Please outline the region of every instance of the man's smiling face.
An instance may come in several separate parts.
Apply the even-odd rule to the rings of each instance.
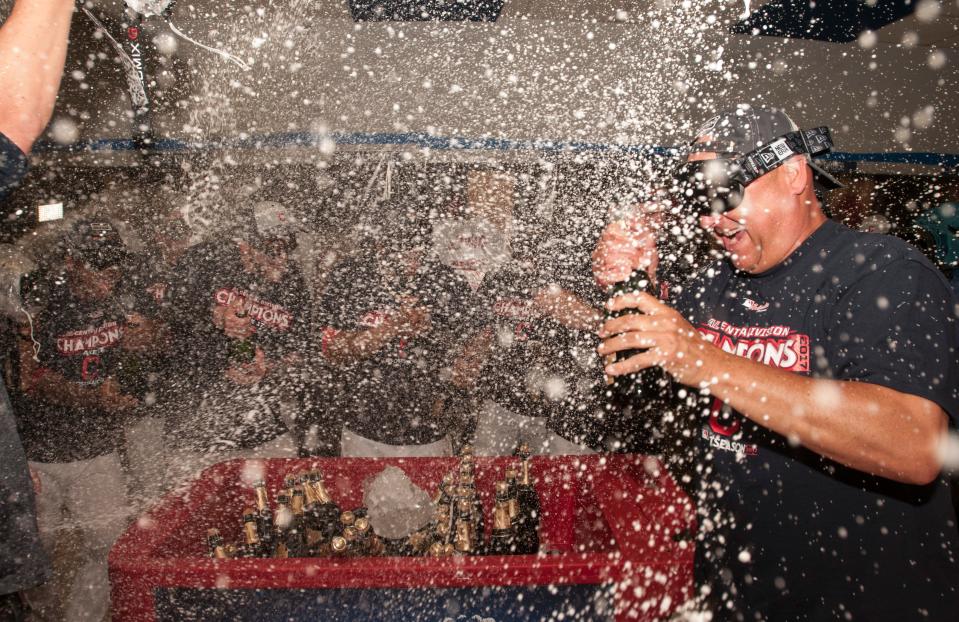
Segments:
[[[735,209],[700,217],[700,226],[712,233],[724,248],[733,264],[737,269],[754,274],[764,272],[784,260],[795,247],[794,241],[783,228],[785,223],[782,215],[788,213],[791,195],[780,187],[785,167],[781,167],[755,180],[746,187],[741,203]],[[717,153],[700,152],[690,155],[690,161],[698,161],[716,159]]]

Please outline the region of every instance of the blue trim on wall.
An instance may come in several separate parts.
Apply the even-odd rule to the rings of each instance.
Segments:
[[[676,152],[678,148],[650,145],[619,145],[604,143],[554,141],[550,140],[515,140],[496,138],[449,138],[417,133],[335,133],[328,135],[339,145],[402,146],[440,150],[465,150],[568,152],[606,152],[664,156]],[[323,137],[312,133],[296,132],[272,134],[242,138],[229,138],[192,142],[169,139],[154,140],[150,153],[171,154],[220,149],[252,149],[320,146]],[[959,168],[959,154],[923,152],[876,152],[866,153],[834,152],[823,156],[825,160],[846,163],[860,162],[936,166],[947,168]],[[119,152],[129,152],[137,149],[132,139],[100,139],[64,145],[48,142],[38,143],[33,150],[37,154]]]

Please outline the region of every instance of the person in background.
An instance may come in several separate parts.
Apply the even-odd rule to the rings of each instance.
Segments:
[[[959,202],[947,202],[929,209],[916,218],[915,224],[918,229],[922,239],[919,245],[920,250],[939,268],[950,282],[955,296],[959,301]]]
[[[47,304],[32,325],[40,351],[26,337],[21,341],[20,372],[24,397],[17,417],[30,465],[36,479],[39,528],[45,545],[54,556],[54,579],[47,585],[33,590],[27,595],[40,619],[59,620],[100,619],[109,608],[109,588],[106,565],[109,548],[125,527],[132,512],[127,499],[127,485],[120,458],[125,420],[141,405],[124,381],[133,360],[150,358],[162,330],[133,296],[127,305],[121,281],[128,252],[115,227],[106,219],[95,217],[75,221],[66,236],[66,253],[61,266],[50,266],[35,282]]]
[[[477,454],[508,455],[524,440],[535,453],[561,455],[584,454],[604,445],[599,418],[603,409],[599,400],[601,374],[589,373],[599,369],[599,360],[595,353],[595,333],[602,313],[589,300],[592,292],[587,280],[576,278],[553,260],[552,251],[544,244],[534,245],[533,252],[525,257],[515,254],[509,262],[484,280],[475,295],[485,311],[487,343],[476,392],[488,401],[477,424],[475,443]]]
[[[130,392],[139,396],[141,405],[125,427],[124,461],[129,477],[132,499],[138,507],[145,507],[156,501],[163,492],[166,481],[165,461],[159,458],[164,454],[164,414],[174,406],[178,385],[177,372],[179,368],[169,327],[173,320],[170,292],[177,265],[190,246],[192,231],[184,219],[180,208],[166,205],[159,209],[156,222],[148,224],[140,233],[146,243],[143,251],[131,256],[130,266],[124,269],[125,289],[128,293],[124,301],[128,304],[133,300],[152,318],[156,320],[162,332],[155,337],[160,346],[154,350],[150,358],[135,360],[121,379],[121,385],[127,384]]]
[[[328,323],[321,342],[324,358],[337,370],[336,382],[346,390],[336,404],[343,417],[341,451],[344,456],[387,457],[450,455],[453,449],[451,434],[453,407],[462,396],[452,380],[451,364],[466,335],[471,333],[470,310],[466,303],[469,287],[462,276],[430,258],[426,251],[425,224],[404,215],[402,206],[392,205],[393,219],[366,243],[366,251],[337,264],[330,275],[322,304]]]
[[[297,222],[285,206],[273,201],[259,201],[247,208],[246,222],[230,236],[216,237],[192,247],[181,259],[169,292],[170,315],[178,367],[173,388],[179,397],[168,410],[166,438],[169,444],[168,481],[172,486],[194,476],[202,468],[231,457],[293,457],[299,454],[292,421],[283,419],[281,408],[293,404],[285,413],[298,414],[296,404],[308,391],[309,379],[305,376],[311,344],[309,333],[310,298],[298,267],[290,258],[296,246]]]
[[[74,0],[16,0],[11,13],[0,29],[0,202],[16,186],[27,170],[26,156],[51,119],[65,62],[70,25],[75,4]],[[6,388],[0,384],[0,618],[18,621],[26,616],[26,608],[20,592],[43,582],[49,574],[49,564],[37,533],[34,496],[23,449],[16,428]]]

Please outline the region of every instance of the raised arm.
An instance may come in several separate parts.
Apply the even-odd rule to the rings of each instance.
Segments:
[[[0,131],[25,153],[29,152],[34,142],[44,130],[51,117],[59,88],[65,61],[70,26],[75,0],[16,0],[12,13],[0,29]]]

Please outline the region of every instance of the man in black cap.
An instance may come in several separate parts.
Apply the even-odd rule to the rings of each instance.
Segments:
[[[727,257],[687,284],[674,309],[645,294],[621,297],[610,306],[634,311],[603,326],[602,355],[636,348],[643,351],[606,367],[613,376],[660,365],[682,384],[699,390],[711,400],[700,429],[703,474],[702,541],[697,548],[697,568],[718,619],[773,620],[951,620],[959,609],[959,538],[937,447],[959,416],[959,361],[953,302],[945,279],[917,250],[896,238],[853,231],[827,218],[817,195],[839,184],[809,159],[832,148],[828,129],[799,130],[783,112],[742,106],[711,119],[697,134],[686,163],[677,174],[678,195],[722,245]]]
[[[230,235],[218,237],[192,247],[179,261],[178,276],[170,285],[169,312],[178,354],[178,391],[181,401],[168,418],[166,435],[171,447],[169,474],[172,484],[188,479],[205,466],[232,457],[296,457],[297,446],[279,409],[283,402],[301,400],[310,383],[301,373],[311,358],[308,322],[310,299],[300,269],[292,258],[299,227],[292,212],[276,201],[258,201],[251,205],[246,223]]]
[[[41,536],[49,552],[56,550],[53,581],[30,594],[30,599],[41,619],[100,619],[108,610],[109,598],[106,559],[109,548],[125,527],[130,515],[125,478],[120,459],[124,423],[139,401],[125,392],[123,376],[133,356],[150,356],[158,330],[136,298],[124,295],[121,278],[127,250],[115,226],[104,217],[77,220],[66,237],[62,269],[48,269],[24,295],[37,298],[46,305],[33,324],[38,351],[25,339],[21,348],[20,366],[21,386],[25,394],[16,413],[30,467],[36,479],[38,518]]]

